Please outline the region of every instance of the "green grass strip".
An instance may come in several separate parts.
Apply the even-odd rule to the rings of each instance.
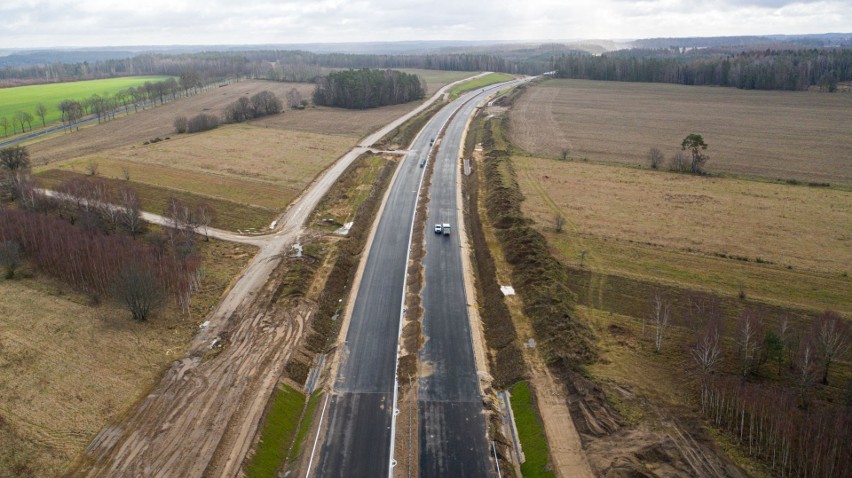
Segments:
[[[521,471],[524,478],[555,478],[555,474],[549,465],[549,448],[543,427],[542,421],[537,408],[534,403],[531,390],[527,382],[521,381],[512,386],[510,390],[511,396],[510,400],[518,435],[525,458],[525,462],[521,464]]]
[[[304,418],[299,425],[295,442],[289,453],[288,461],[293,462],[300,456],[302,446],[312,425],[312,419],[323,396],[323,392],[320,388],[313,393],[308,401],[305,411]]]
[[[450,99],[452,100],[457,98],[463,93],[490,85],[507,81],[512,80],[514,77],[510,75],[501,73],[492,73],[468,81],[455,86],[450,91]]]
[[[272,405],[267,415],[258,447],[247,468],[246,473],[246,478],[273,478],[277,476],[277,471],[288,455],[289,448],[299,428],[306,397],[300,392],[287,385],[282,385],[275,391]]]

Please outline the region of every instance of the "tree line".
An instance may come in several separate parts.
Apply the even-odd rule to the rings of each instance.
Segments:
[[[137,192],[129,186],[114,187],[95,178],[81,178],[64,181],[49,194],[39,188],[31,176],[28,153],[22,146],[0,149],[0,198],[3,202],[16,201],[17,209],[0,207],[0,266],[7,267],[6,277],[11,279],[24,258],[37,270],[64,281],[98,301],[106,297],[125,306],[136,320],[143,320],[171,294],[182,309],[188,310],[192,294],[200,284],[200,261],[194,241],[196,232],[205,234],[215,214],[207,204],[191,206],[171,197],[164,213],[169,222],[162,232],[150,231],[146,235]]]
[[[425,85],[421,78],[416,75],[393,70],[365,69],[339,71],[317,79],[317,85],[313,95],[314,104],[355,109],[364,109],[409,102],[421,99],[425,96]]]
[[[282,101],[271,91],[265,90],[248,97],[242,96],[225,108],[222,118],[225,123],[238,123],[261,117],[280,113],[283,108]],[[221,120],[218,116],[206,113],[202,113],[189,118],[182,116],[177,117],[174,122],[176,133],[193,133],[210,130],[218,127]],[[294,88],[288,95],[288,102],[292,107],[292,101],[298,101],[297,105],[301,106],[301,98]]]
[[[542,73],[550,66],[546,60],[532,63],[489,53],[444,53],[412,55],[317,53],[293,50],[259,50],[236,52],[210,52],[186,54],[143,54],[124,59],[113,59],[93,62],[61,63],[0,68],[0,85],[30,84],[142,75],[153,75],[180,76],[183,71],[197,71],[202,83],[211,83],[231,78],[254,78],[281,81],[311,82],[332,69],[350,68],[415,68],[460,71],[494,71],[512,73]]]
[[[644,50],[627,50],[596,56],[582,54],[566,55],[553,59],[552,68],[560,78],[637,82],[652,82],[694,85],[729,86],[745,89],[778,90],[805,90],[815,85],[825,91],[835,91],[838,82],[852,81],[852,48],[829,49],[775,50],[747,51],[734,55],[721,55],[697,51],[682,52],[678,49]]]
[[[195,70],[182,71],[178,79],[171,78],[161,81],[147,81],[137,87],[131,87],[117,91],[113,94],[94,94],[87,98],[63,100],[55,106],[59,111],[62,124],[69,130],[75,127],[79,128],[78,122],[88,115],[94,115],[100,123],[113,119],[123,109],[126,115],[131,107],[136,111],[157,103],[163,104],[183,96],[189,96],[205,89],[201,75]],[[42,127],[46,127],[46,118],[49,108],[44,103],[38,103],[34,110],[35,116],[27,111],[16,111],[11,118],[0,117],[0,126],[3,130],[3,136],[20,132],[32,131],[32,123],[36,116],[41,119]]]

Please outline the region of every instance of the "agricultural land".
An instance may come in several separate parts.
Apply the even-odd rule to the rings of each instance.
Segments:
[[[661,84],[571,80],[546,80],[520,97],[509,114],[513,144],[532,155],[558,158],[564,148],[572,159],[646,165],[645,155],[651,147],[660,147],[667,159],[678,150],[684,137],[691,133],[701,134],[710,146],[707,170],[713,173],[728,173],[778,180],[794,180],[847,185],[852,183],[852,169],[849,165],[849,152],[852,148],[852,136],[847,132],[852,116],[852,95],[809,92],[747,91],[733,88],[695,87]]]
[[[84,81],[57,83],[6,88],[0,88],[0,118],[5,117],[10,119],[15,112],[24,111],[36,116],[35,111],[38,104],[43,104],[47,109],[45,117],[45,123],[50,124],[60,120],[60,112],[57,105],[64,100],[80,100],[88,98],[94,95],[113,95],[118,91],[132,87],[137,87],[147,82],[156,82],[166,80],[168,76],[134,76],[128,77]],[[41,125],[41,118],[37,117],[33,122]]]
[[[214,225],[224,229],[258,230],[265,228],[319,173],[356,144],[360,138],[416,107],[415,103],[363,110],[348,110],[326,107],[309,107],[303,110],[287,110],[281,114],[257,119],[242,124],[226,125],[204,133],[176,135],[172,123],[177,116],[190,117],[200,113],[219,114],[238,98],[269,90],[282,99],[294,87],[303,98],[310,98],[314,86],[307,84],[258,81],[240,81],[154,108],[119,116],[114,120],[69,134],[58,133],[46,139],[28,145],[37,174],[49,186],[54,186],[65,180],[85,175],[90,164],[97,164],[99,176],[120,184],[128,175],[130,184],[138,185],[143,209],[158,213],[162,212],[169,196],[174,195],[192,203],[207,201],[218,210]],[[428,81],[435,88],[458,79],[458,72],[431,72]]]
[[[592,333],[599,358],[582,368],[582,373],[598,383],[608,405],[590,407],[584,401],[595,393],[577,392],[581,378],[568,385],[574,400],[583,400],[583,414],[572,412],[590,462],[598,473],[622,467],[611,451],[617,447],[645,468],[665,475],[683,473],[674,455],[686,452],[686,461],[719,473],[742,476],[727,464],[707,458],[715,450],[752,476],[772,476],[767,464],[748,456],[748,447],[728,433],[697,420],[699,382],[691,349],[708,317],[721,317],[719,378],[742,376],[737,334],[738,321],[750,314],[760,317],[766,330],[778,335],[785,321],[792,330],[781,349],[786,355],[762,362],[743,381],[758,387],[794,387],[793,364],[798,344],[804,343],[815,317],[827,310],[837,311],[846,321],[852,314],[852,281],[849,276],[852,259],[852,205],[849,188],[852,172],[847,163],[850,138],[841,125],[848,123],[852,98],[844,94],[822,95],[811,92],[759,92],[720,88],[548,79],[519,94],[505,116],[503,106],[486,111],[497,117],[487,123],[496,133],[487,148],[510,151],[499,180],[522,195],[521,211],[546,241],[551,254],[565,267],[569,286],[576,299],[576,319]],[[692,175],[649,169],[645,156],[649,148],[659,146],[668,156],[680,149],[680,140],[692,132],[703,134],[710,147],[709,175]],[[847,357],[830,368],[827,385],[816,385],[806,394],[825,403],[842,403],[852,374]],[[671,321],[658,351],[651,319],[654,294],[671,302]],[[532,335],[516,320],[519,339],[525,342]],[[609,426],[607,407],[617,412],[619,425]]]

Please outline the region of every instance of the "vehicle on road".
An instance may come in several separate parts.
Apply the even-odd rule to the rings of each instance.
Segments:
[[[443,232],[442,229],[442,225],[440,224],[435,224],[434,231],[436,234],[440,234]]]
[[[423,158],[420,163],[421,164],[419,164],[421,168],[425,166],[426,162],[426,158]]]
[[[430,141],[430,146],[434,145],[435,139],[436,138],[431,138]]]
[[[446,223],[443,223],[441,227],[443,235],[448,236],[449,236],[451,231],[451,227],[450,224]]]

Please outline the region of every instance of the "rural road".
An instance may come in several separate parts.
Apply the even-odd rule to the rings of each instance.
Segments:
[[[399,167],[377,225],[354,303],[344,344],[339,349],[341,360],[335,380],[326,426],[322,431],[326,438],[320,449],[313,477],[383,477],[392,474],[391,448],[395,424],[393,418],[396,384],[396,364],[410,236],[417,197],[425,168],[420,168],[420,162],[429,155],[431,137],[435,139],[454,112],[463,109],[454,124],[450,146],[440,154],[441,189],[452,196],[451,208],[455,216],[455,171],[463,129],[479,98],[487,96],[482,90],[462,96],[438,112],[423,129]],[[446,444],[431,450],[422,460],[437,460],[436,464],[421,462],[421,470],[436,470],[423,476],[489,476],[493,467],[490,461],[469,334],[451,340],[441,348],[460,346],[461,351],[452,351],[447,360],[434,362],[443,365],[457,357],[469,360],[461,368],[467,375],[456,381],[445,369],[431,385],[434,392],[424,404],[435,409],[427,412],[430,425],[440,437],[429,438],[428,443],[434,445],[437,439],[453,436],[450,446],[464,443],[463,447],[450,451]],[[462,295],[447,306],[458,309],[445,310],[445,316],[467,323],[458,238],[451,235],[447,240],[456,245],[452,250],[457,268],[449,278],[440,277],[439,265],[432,268],[439,273],[431,279],[456,281],[448,285]],[[442,288],[433,284],[432,310],[436,311]],[[450,325],[439,339],[429,337],[427,341],[441,340],[458,332]],[[452,471],[469,469],[473,472],[457,474]],[[447,321],[436,317],[436,327]],[[431,418],[449,421],[439,423]]]
[[[252,441],[266,403],[290,354],[300,339],[308,318],[298,310],[278,310],[264,302],[268,282],[281,258],[304,232],[306,221],[317,204],[348,166],[372,144],[403,121],[421,111],[453,85],[444,87],[420,107],[370,136],[328,168],[279,218],[276,233],[267,236],[259,251],[209,317],[209,325],[196,335],[185,357],[175,361],[158,384],[125,421],[106,427],[87,448],[86,461],[77,474],[109,477],[122,476],[171,477],[236,476]],[[218,355],[208,359],[213,343],[228,343]]]

